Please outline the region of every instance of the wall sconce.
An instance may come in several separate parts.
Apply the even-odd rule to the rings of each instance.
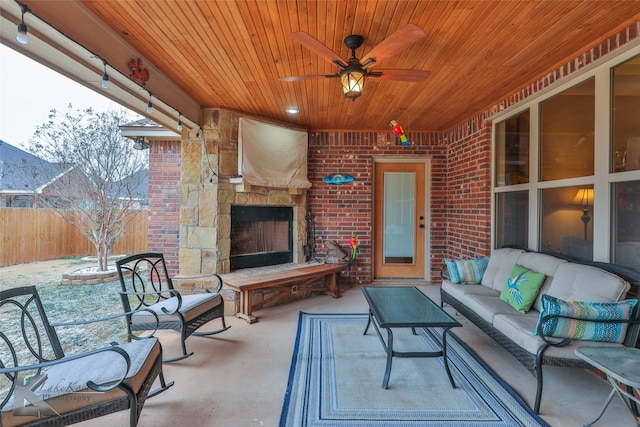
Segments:
[[[340,74],[344,95],[353,101],[362,95],[364,84],[365,84],[366,74],[359,65],[355,66],[349,66],[344,70]]]
[[[139,150],[145,150],[150,148],[144,137],[139,136],[135,138],[135,142],[133,146],[134,149]]]
[[[594,190],[591,188],[580,188],[577,192],[570,204],[574,206],[581,206],[583,209],[583,214],[581,219],[584,224],[584,240],[587,241],[587,226],[590,221],[591,217],[589,215],[590,207],[593,206],[593,202]]]
[[[181,113],[178,113],[177,131],[181,132],[183,128],[181,118]]]
[[[16,38],[17,42],[23,45],[27,45],[29,40],[27,35],[28,31],[28,27],[24,22],[24,16],[26,12],[30,11],[27,5],[19,3],[22,11],[22,16],[21,23],[18,24]]]

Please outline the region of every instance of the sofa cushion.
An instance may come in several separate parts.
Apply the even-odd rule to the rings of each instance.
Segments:
[[[500,300],[498,291],[492,290],[493,295],[487,295],[469,294],[461,296],[459,301],[466,306],[484,320],[489,323],[493,323],[493,319],[496,314],[511,314],[517,312],[511,307]]]
[[[620,300],[624,298],[630,288],[630,284],[618,276],[596,267],[574,263],[564,263],[559,265],[550,285],[545,294],[567,301],[611,302]]]
[[[629,300],[606,303],[598,302],[566,301],[547,295],[542,295],[543,310],[539,316],[539,323],[546,316],[551,314],[575,318],[553,318],[544,323],[542,330],[545,336],[568,338],[579,340],[613,342],[622,343],[625,338],[628,324],[620,323],[598,322],[602,320],[629,320],[639,300]],[[536,324],[536,333],[539,328]]]
[[[543,340],[533,332],[536,326],[538,318],[538,314],[536,310],[531,310],[525,315],[512,311],[513,314],[499,314],[494,317],[493,326],[500,332],[519,346],[528,352],[535,355],[540,347],[544,344]],[[558,347],[550,346],[545,351],[545,357],[558,357],[570,359],[579,359],[575,354],[575,349],[581,346],[614,347],[619,347],[623,344],[604,342],[594,342],[580,341],[576,340],[563,347]],[[550,341],[560,341],[560,338],[550,338]]]
[[[453,284],[479,284],[489,262],[488,256],[484,258],[462,260],[456,260],[446,259],[444,260],[448,270],[450,279]]]
[[[518,264],[514,265],[508,278],[500,295],[500,299],[522,313],[527,313],[534,302],[543,283],[545,278],[544,274],[530,270]]]
[[[546,276],[532,307],[539,311],[541,310],[540,295],[546,293],[552,282],[554,276],[560,264],[568,263],[568,261],[554,256],[535,252],[527,252],[519,258],[518,263],[524,267],[534,271],[539,272]]]
[[[463,295],[483,295],[496,296],[500,294],[493,289],[481,285],[475,286],[464,286],[456,285],[452,284],[450,280],[444,279],[441,284],[442,290],[456,299],[460,300]]]
[[[517,263],[519,259],[525,252],[523,249],[503,248],[501,249],[497,249],[492,252],[487,268],[481,282],[482,285],[489,287],[501,292],[511,271],[511,268]]]

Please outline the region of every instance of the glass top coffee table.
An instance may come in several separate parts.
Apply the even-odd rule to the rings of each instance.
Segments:
[[[450,372],[446,355],[446,338],[449,328],[462,326],[423,293],[415,287],[401,286],[371,286],[361,288],[369,307],[369,315],[364,334],[367,334],[369,328],[372,323],[387,354],[386,368],[383,380],[382,387],[387,389],[393,357],[417,358],[430,357],[443,357],[446,372],[453,388],[456,387]],[[443,328],[442,337],[442,348],[437,351],[422,351],[401,352],[393,349],[393,328],[410,328],[415,336],[417,328],[432,328],[438,327]],[[386,342],[379,329],[385,329],[387,333]]]

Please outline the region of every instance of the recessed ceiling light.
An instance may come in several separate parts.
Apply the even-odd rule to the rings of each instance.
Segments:
[[[295,107],[288,107],[285,111],[289,114],[297,114],[299,113],[299,109]]]

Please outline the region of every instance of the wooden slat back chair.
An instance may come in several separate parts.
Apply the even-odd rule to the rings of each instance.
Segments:
[[[69,335],[77,329],[68,327],[97,322],[122,320],[124,314],[86,321],[50,324],[35,286],[29,286],[0,291],[0,425],[4,427],[19,426],[64,426],[126,409],[130,411],[130,427],[136,426],[146,399],[168,389],[173,383],[165,383],[162,371],[162,348],[157,338],[151,336],[120,345],[115,344],[66,356],[55,328],[65,326],[65,335],[73,339],[82,338]],[[151,392],[151,387],[157,377],[160,381],[160,386]]]
[[[172,280],[167,272],[165,260],[162,253],[144,253],[130,256],[115,262],[122,289],[121,298],[125,312],[135,311],[145,307],[156,313],[160,320],[158,328],[175,330],[181,334],[182,355],[164,359],[165,362],[172,362],[191,356],[194,352],[188,353],[186,347],[186,339],[191,335],[202,336],[213,335],[229,329],[225,322],[224,313],[224,302],[220,293],[222,286],[222,279],[215,273],[194,277],[194,279],[213,278],[217,283],[215,289],[207,289],[205,293],[189,295],[181,295],[173,286]],[[154,326],[150,314],[142,312],[138,312],[127,317],[127,321],[130,339],[134,338],[134,332],[146,330]],[[195,332],[203,325],[216,318],[220,318],[222,322],[222,328],[209,332]]]

